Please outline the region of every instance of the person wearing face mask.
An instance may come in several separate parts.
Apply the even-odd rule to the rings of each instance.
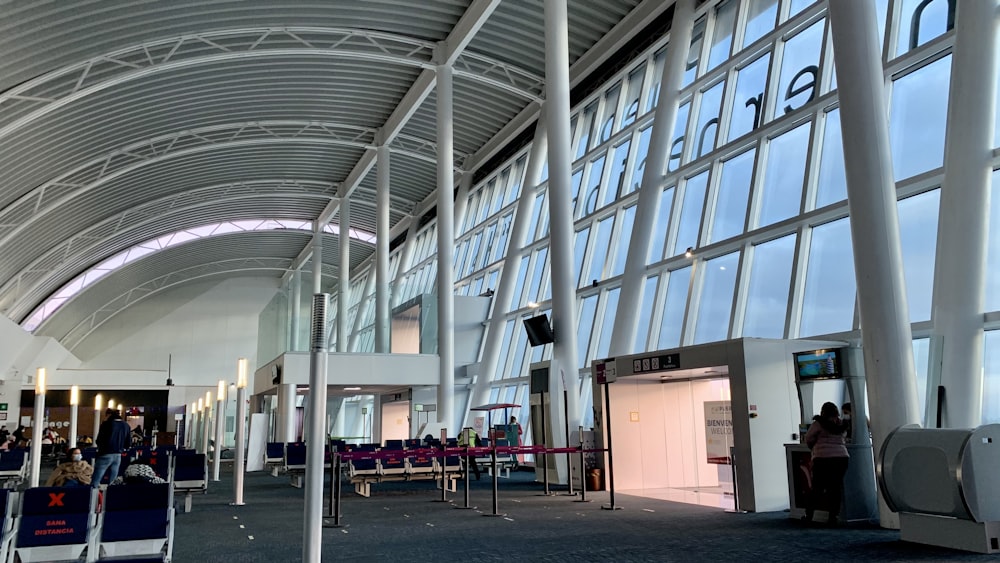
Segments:
[[[70,461],[57,465],[44,486],[90,486],[93,474],[93,467],[82,459],[82,451],[78,448],[74,448],[69,451]]]

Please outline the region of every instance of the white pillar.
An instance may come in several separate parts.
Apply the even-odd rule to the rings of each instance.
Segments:
[[[289,442],[295,442],[297,439],[296,424],[297,406],[297,386],[294,384],[288,384],[282,383],[279,387],[279,410],[278,414],[279,426],[278,441]]]
[[[455,424],[454,395],[455,370],[454,363],[454,233],[453,122],[453,83],[452,68],[448,65],[438,65],[436,69],[437,78],[436,91],[437,129],[437,252],[438,351],[440,359],[437,421],[454,434],[455,429],[450,427]]]
[[[659,198],[662,192],[660,187],[677,115],[679,94],[687,62],[694,20],[694,0],[678,0],[675,5],[670,34],[669,46],[660,79],[660,94],[658,104],[655,110],[648,151],[639,194],[614,324],[609,355],[614,356],[627,355],[633,352],[637,328],[636,320],[641,306],[651,232],[656,219]]]
[[[377,181],[376,204],[376,266],[375,270],[376,284],[375,353],[389,353],[389,283],[389,240],[390,236],[389,219],[390,159],[389,147],[383,144],[377,148]]]
[[[322,277],[323,255],[323,242],[322,238],[324,226],[317,221],[314,225],[313,248],[312,252],[314,268],[313,272],[312,289],[313,294],[322,293]]]
[[[339,242],[340,258],[338,266],[338,287],[337,338],[337,352],[344,353],[348,352],[349,337],[350,339],[348,320],[349,316],[350,274],[350,199],[346,197],[340,201],[339,216]]]
[[[36,380],[32,435],[31,447],[29,456],[30,460],[29,487],[33,488],[39,486],[40,466],[43,434],[45,427],[45,414],[46,373],[44,368],[38,368],[36,372]]]
[[[238,362],[236,405],[236,420],[234,470],[234,505],[239,506],[244,505],[243,495],[244,489],[245,456],[246,438],[246,423],[247,401],[246,396],[247,374],[247,358],[240,358]]]
[[[544,105],[539,116],[527,162],[522,190],[512,223],[507,251],[494,297],[493,312],[490,321],[482,356],[480,373],[474,388],[472,405],[481,405],[487,403],[492,381],[500,379],[496,373],[504,332],[505,325],[518,275],[518,269],[523,253],[523,249],[541,175],[546,160],[547,136]],[[515,330],[523,330],[522,326],[516,326]]]
[[[322,542],[322,521],[324,469],[324,457],[326,438],[325,428],[327,392],[327,366],[328,354],[326,328],[326,323],[329,295],[317,292],[313,297],[310,339],[309,419],[305,483],[305,496],[303,558],[304,562],[321,562]]]
[[[221,453],[224,439],[224,433],[226,386],[226,382],[221,379],[218,383],[214,422],[214,434],[215,448],[213,454],[213,475],[212,480],[216,482],[220,480]]]
[[[982,424],[983,313],[989,226],[997,67],[997,43],[997,2],[981,0],[958,3],[955,27],[944,164],[944,179],[941,195],[935,268],[933,312],[934,338],[940,343],[941,362],[933,367],[940,370],[940,382],[945,388],[942,426],[950,428],[973,428]]]
[[[292,288],[290,301],[288,310],[289,312],[291,325],[289,339],[289,351],[299,351],[300,341],[299,343],[301,304],[301,270],[295,270],[292,275],[290,281]]]
[[[211,418],[215,416],[215,412],[212,412],[211,401],[207,399],[204,406],[203,415],[202,438],[202,453],[209,454],[210,439],[212,435],[211,432],[211,427],[212,423]]]
[[[75,385],[71,387],[70,406],[71,404],[70,418],[70,424],[68,445],[69,449],[77,447],[78,425],[79,393],[79,387]]]
[[[569,427],[578,428],[580,423],[579,392],[576,333],[577,329],[575,281],[573,277],[573,212],[571,198],[571,153],[569,62],[566,0],[545,0],[544,9],[545,22],[546,120],[548,126],[550,243],[553,330],[555,337],[550,384],[552,421],[563,420],[563,388],[567,391],[566,403]],[[553,442],[557,445],[565,445],[564,433],[556,429]]]
[[[381,396],[376,393],[373,397],[372,410],[371,435],[372,437],[371,442],[379,444],[383,444],[382,429],[382,409]]]

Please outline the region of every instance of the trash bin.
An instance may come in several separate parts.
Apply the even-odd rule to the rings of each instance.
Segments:
[[[597,468],[587,470],[587,490],[592,491],[598,491],[603,490],[603,473],[601,468]]]

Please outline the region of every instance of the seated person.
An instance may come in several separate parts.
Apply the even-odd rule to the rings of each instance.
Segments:
[[[132,462],[126,469],[124,475],[118,477],[110,484],[113,486],[118,485],[141,484],[159,484],[167,482],[155,474],[154,470],[150,465],[139,462]]]
[[[89,463],[82,460],[82,451],[78,448],[74,448],[70,450],[70,461],[57,465],[44,486],[90,486],[93,473],[93,468]]]

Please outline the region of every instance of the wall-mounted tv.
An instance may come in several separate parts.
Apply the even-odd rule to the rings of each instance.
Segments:
[[[821,349],[793,354],[796,366],[796,376],[799,381],[826,379],[835,379],[843,377],[841,355],[841,349]]]

